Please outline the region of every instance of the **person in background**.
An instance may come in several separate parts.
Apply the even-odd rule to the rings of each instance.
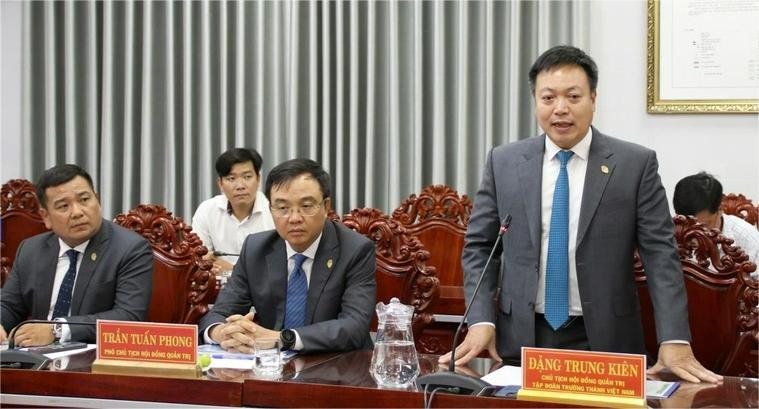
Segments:
[[[265,190],[275,219],[276,230],[249,235],[242,247],[241,255],[226,286],[222,289],[212,309],[199,322],[199,335],[206,343],[217,344],[229,351],[250,352],[253,340],[259,338],[280,338],[283,348],[305,352],[342,351],[372,348],[369,330],[376,302],[375,249],[372,240],[326,218],[332,201],[329,175],[320,165],[310,159],[293,159],[276,166],[267,177]]]
[[[245,238],[250,234],[275,229],[267,198],[259,189],[261,170],[263,160],[259,153],[253,149],[233,148],[220,155],[216,160],[215,167],[218,175],[217,184],[222,193],[201,203],[198,207],[192,219],[192,229],[200,238],[209,251],[205,258],[212,261],[214,265],[213,270],[216,275],[231,272],[237,260]],[[230,254],[217,256],[213,252]]]
[[[688,176],[680,180],[676,185],[673,197],[673,206],[677,214],[695,217],[708,228],[720,230],[721,234],[734,240],[734,244],[746,252],[751,262],[759,263],[759,229],[737,216],[725,214],[720,209],[723,193],[723,188],[720,182],[712,175],[705,172]],[[759,279],[759,272],[754,271],[751,276]]]
[[[535,105],[535,115],[544,134],[494,148],[489,152],[467,230],[462,258],[466,299],[472,304],[467,337],[456,349],[457,364],[464,364],[484,350],[494,359],[518,360],[523,346],[646,354],[636,283],[633,274],[633,253],[637,245],[648,276],[659,344],[658,361],[649,371],[652,375],[666,368],[685,380],[717,382],[722,378],[701,366],[691,350],[686,291],[673,235],[674,227],[661,181],[655,151],[602,134],[591,126],[596,105],[598,69],[591,57],[574,46],[555,46],[538,57],[528,74]],[[472,294],[498,236],[501,220],[509,213],[512,217],[510,228],[496,252],[475,299]],[[441,365],[450,362],[450,352],[440,358]]]
[[[92,343],[96,341],[95,321],[99,319],[130,321],[143,321],[146,317],[151,297],[153,266],[153,256],[149,243],[142,236],[102,218],[101,206],[90,175],[77,165],[67,164],[53,167],[43,172],[36,185],[38,197],[41,205],[40,212],[46,227],[52,230],[24,240],[19,246],[9,279],[0,292],[0,340],[4,340],[11,329],[26,319],[55,320],[58,324],[28,324],[19,328],[14,336],[17,346],[47,345],[55,341],[79,341]],[[91,326],[65,325],[65,321],[93,323]]]

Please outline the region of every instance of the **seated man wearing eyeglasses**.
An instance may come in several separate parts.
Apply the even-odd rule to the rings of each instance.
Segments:
[[[326,217],[331,205],[329,175],[316,162],[306,159],[293,159],[276,166],[268,175],[265,185],[265,194],[269,200],[276,230],[249,235],[242,246],[241,255],[226,286],[222,290],[212,309],[199,322],[200,337],[207,343],[219,344],[228,351],[250,352],[256,338],[280,338],[283,348],[304,352],[343,351],[372,347],[369,328],[376,300],[375,251],[373,243],[365,237]]]

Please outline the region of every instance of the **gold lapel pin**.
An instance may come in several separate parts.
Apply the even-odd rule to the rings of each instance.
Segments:
[[[97,258],[97,254],[93,252],[90,257],[93,262],[95,262]]]
[[[600,170],[601,168],[602,173],[607,174],[609,173],[609,169],[608,166],[604,165],[601,165]]]
[[[328,259],[326,264],[328,269],[331,269],[333,265],[333,261],[332,259]]]

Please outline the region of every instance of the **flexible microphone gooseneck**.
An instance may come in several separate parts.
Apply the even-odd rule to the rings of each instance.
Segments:
[[[483,389],[493,386],[478,378],[455,372],[455,354],[460,333],[475,299],[484,277],[484,275],[503,236],[508,230],[512,218],[508,213],[502,221],[499,230],[497,238],[491,250],[490,254],[480,275],[472,295],[455,333],[453,341],[450,361],[448,371],[428,374],[418,378],[416,382],[417,386],[420,390],[425,390],[429,388],[443,388],[444,392],[460,394],[475,395],[480,395],[484,394]]]
[[[23,321],[11,331],[8,337],[8,349],[0,352],[0,366],[3,367],[25,369],[37,369],[44,368],[50,360],[42,354],[32,351],[23,351],[15,348],[15,335],[18,329],[27,324],[50,324],[93,326],[97,323],[89,322],[76,322],[48,320],[39,320],[34,319]]]
[[[217,257],[226,256],[231,256],[238,257],[241,255],[239,254],[230,253],[219,251],[213,251],[212,254]]]

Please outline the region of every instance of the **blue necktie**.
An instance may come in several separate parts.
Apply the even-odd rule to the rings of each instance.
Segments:
[[[305,322],[305,310],[308,291],[308,285],[306,276],[302,266],[303,262],[308,258],[302,254],[296,254],[293,256],[294,262],[294,267],[289,279],[287,287],[286,304],[286,311],[285,315],[284,328],[288,329],[302,327]]]
[[[569,185],[566,165],[573,152],[561,150],[558,154],[561,165],[558,177],[555,186],[550,225],[545,284],[545,318],[555,331],[559,328],[568,320],[568,272],[569,268],[568,255],[568,243],[569,235],[568,231],[569,219]]]
[[[66,253],[70,261],[69,268],[64,277],[61,283],[53,313],[52,318],[68,317],[71,305],[73,288],[76,276],[77,260],[79,252],[73,249],[69,249]]]

